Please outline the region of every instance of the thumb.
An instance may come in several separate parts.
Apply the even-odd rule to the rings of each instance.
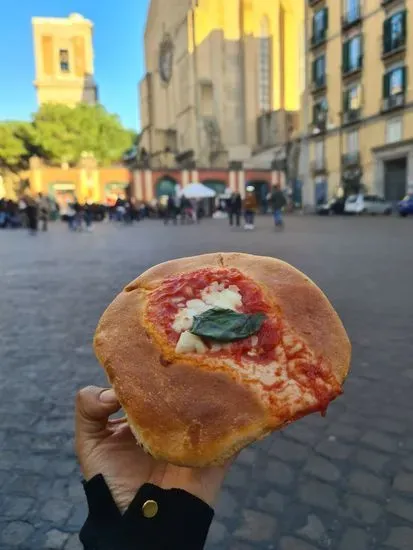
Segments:
[[[97,435],[103,431],[106,427],[109,417],[120,409],[120,404],[113,389],[108,389],[89,386],[79,391],[76,400],[76,418],[75,422],[76,426],[76,436],[79,438]]]

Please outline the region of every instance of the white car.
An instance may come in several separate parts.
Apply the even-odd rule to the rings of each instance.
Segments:
[[[364,195],[360,194],[358,195],[350,195],[346,200],[344,209],[345,213],[358,214],[379,214],[390,215],[392,212],[392,204],[381,197],[377,195]]]

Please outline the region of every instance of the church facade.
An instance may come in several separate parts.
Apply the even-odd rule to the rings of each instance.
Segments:
[[[304,0],[183,0],[152,0],[149,8],[145,33],[145,52],[146,74],[139,86],[142,134],[141,145],[144,150],[143,167],[149,169],[247,169],[270,170],[275,168],[273,160],[285,158],[285,143],[299,127],[298,115],[304,83]]]

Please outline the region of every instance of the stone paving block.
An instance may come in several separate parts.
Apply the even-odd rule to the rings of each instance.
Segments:
[[[367,445],[374,447],[382,451],[389,452],[393,452],[397,449],[398,445],[398,439],[393,436],[377,431],[371,430],[366,433],[360,440]]]
[[[344,460],[348,459],[353,450],[353,448],[347,444],[341,443],[336,440],[332,439],[328,440],[329,439],[323,441],[316,447],[316,451],[322,455],[326,456],[327,458]]]
[[[242,517],[242,521],[239,528],[235,530],[234,535],[236,537],[254,543],[269,541],[273,540],[274,537],[277,530],[277,520],[273,517],[267,514],[262,513],[247,509],[243,511]]]
[[[389,455],[385,455],[376,451],[372,451],[364,449],[360,449],[356,454],[355,458],[360,464],[368,469],[373,471],[376,473],[381,473],[390,460],[391,457]]]
[[[412,546],[413,536],[413,529],[409,527],[402,527],[395,527],[390,530],[389,536],[385,542],[385,545],[398,550],[411,550]]]
[[[407,428],[406,423],[388,418],[384,417],[377,418],[377,425],[380,429],[382,431],[388,432],[392,434],[396,434],[401,435],[405,433]]]
[[[229,473],[225,479],[225,485],[236,488],[245,487],[247,483],[249,471],[243,468],[236,464],[231,467]]]
[[[392,496],[389,502],[387,507],[387,511],[395,515],[408,521],[413,523],[413,503],[405,499],[394,496]]]
[[[246,466],[253,466],[258,458],[258,453],[255,449],[246,448],[241,452],[237,458],[237,462]]]
[[[232,494],[228,489],[223,489],[220,494],[218,500],[217,504],[215,508],[215,511],[218,516],[222,518],[232,518],[236,516],[237,506],[238,508],[238,502]]]
[[[68,539],[66,543],[65,542],[64,550],[83,550],[83,546],[80,542],[78,534],[72,534]]]
[[[382,479],[378,477],[373,474],[360,470],[356,470],[351,473],[349,479],[349,486],[353,491],[364,495],[369,496],[384,497],[386,490],[386,483]]]
[[[300,483],[299,494],[302,501],[315,507],[330,510],[335,510],[338,506],[338,500],[336,491],[332,486],[316,481],[308,481]]]
[[[66,528],[72,530],[76,530],[80,531],[81,528],[85,522],[88,515],[88,509],[86,501],[76,505],[72,508],[72,512],[66,524]]]
[[[280,513],[284,511],[285,507],[285,496],[276,491],[272,490],[264,496],[256,498],[256,506],[261,510],[271,514],[278,512]]]
[[[33,498],[17,496],[7,496],[0,501],[0,514],[8,518],[20,519],[24,519],[27,513],[33,506],[35,502]]]
[[[339,480],[341,476],[340,470],[331,462],[323,457],[315,455],[310,457],[305,466],[304,471],[307,473],[327,482],[334,482]]]
[[[307,523],[301,528],[296,532],[300,537],[308,539],[317,543],[318,542],[323,546],[331,547],[331,540],[327,533],[324,525],[320,518],[314,514],[310,514],[307,518]]]
[[[345,532],[339,546],[339,550],[368,550],[369,542],[367,533],[363,529],[353,528],[348,528]]]
[[[408,474],[403,472],[398,474],[394,480],[393,486],[397,490],[408,493],[413,493],[413,474]]]
[[[34,532],[34,527],[30,524],[25,522],[19,521],[14,521],[7,524],[0,534],[0,541],[1,543],[0,548],[8,549],[9,548],[18,548],[24,544]]]
[[[335,436],[339,440],[346,440],[353,441],[358,438],[360,434],[360,430],[357,428],[344,423],[335,422],[331,427],[329,427],[326,433],[329,436]]]
[[[304,541],[297,538],[288,536],[289,537],[282,537],[280,541],[280,550],[319,550],[318,548]]]
[[[280,461],[276,460],[271,460],[267,467],[266,475],[266,479],[271,483],[277,485],[286,486],[290,485],[293,481],[294,477],[294,472],[292,468],[286,464]]]
[[[52,550],[63,550],[65,544],[69,537],[69,534],[61,531],[57,529],[53,529],[48,531],[46,535],[45,548]]]
[[[288,440],[284,438],[278,437],[271,446],[269,453],[273,456],[275,456],[286,462],[303,462],[307,457],[309,452],[307,447],[296,442]]]
[[[217,544],[218,545],[222,545],[225,540],[227,539],[228,535],[228,530],[224,524],[217,521],[213,521],[208,536],[208,543],[213,545]]]
[[[44,520],[47,521],[58,524],[66,522],[70,515],[73,507],[72,503],[62,500],[52,499],[45,504],[41,510],[41,515]]]
[[[344,506],[340,513],[341,516],[349,517],[363,524],[372,525],[377,522],[382,514],[383,510],[377,503],[363,497],[355,495],[346,495],[344,499]]]
[[[313,445],[317,443],[321,437],[320,433],[316,430],[312,429],[308,426],[301,423],[302,422],[298,422],[293,424],[282,430],[282,432],[285,437],[293,439],[299,443]]]

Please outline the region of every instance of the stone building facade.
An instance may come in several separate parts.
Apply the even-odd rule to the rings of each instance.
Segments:
[[[309,124],[306,130],[310,137],[310,169],[308,173],[316,202],[344,192],[353,192],[359,189],[378,194],[391,201],[401,200],[407,191],[413,191],[413,81],[411,77],[413,58],[413,0],[308,0],[307,57],[309,78],[308,101],[304,103]]]
[[[304,0],[151,0],[145,32],[145,52],[146,74],[139,86],[142,133],[141,144],[147,154],[146,163],[149,168],[227,168],[233,162],[250,163],[251,168],[270,170],[274,154],[256,158],[256,154],[272,148],[278,152],[298,126],[298,114],[304,81],[303,39],[304,17]]]

